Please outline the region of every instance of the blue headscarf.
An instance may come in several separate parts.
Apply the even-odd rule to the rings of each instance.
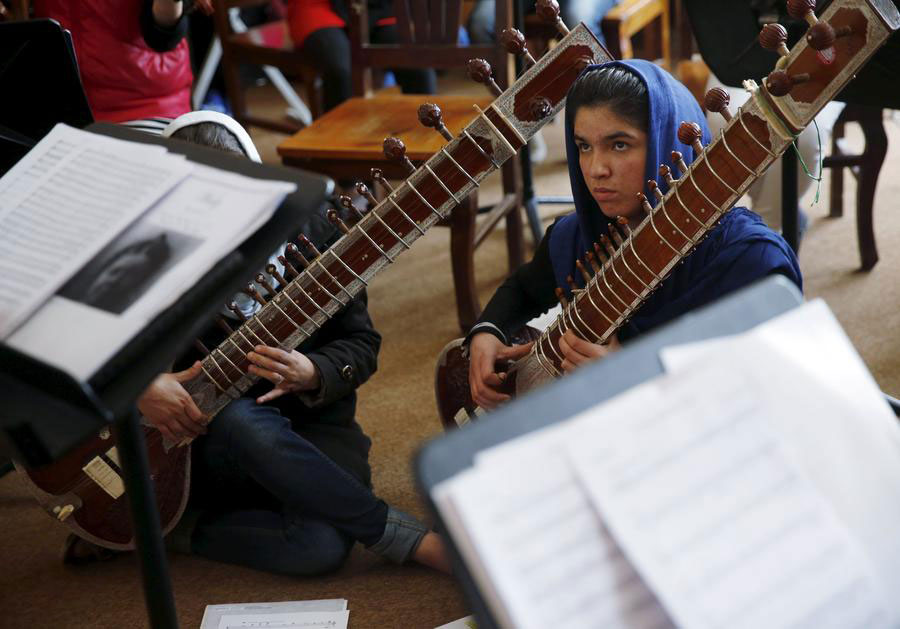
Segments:
[[[619,336],[626,338],[651,328],[771,273],[782,273],[802,288],[800,270],[794,253],[782,238],[767,227],[759,217],[745,208],[735,208],[726,214],[703,242],[680,264],[636,313]],[[648,98],[647,160],[645,166],[645,180],[654,180],[664,194],[669,187],[658,171],[661,163],[678,172],[670,154],[675,150],[683,154],[685,162],[690,164],[696,156],[692,147],[681,143],[677,138],[677,128],[683,120],[700,124],[704,146],[710,141],[711,136],[703,114],[691,93],[667,72],[654,64],[643,60],[630,60],[590,66],[581,75],[606,66],[624,67],[639,77],[647,88]],[[565,123],[567,160],[576,212],[557,221],[550,234],[549,250],[557,285],[568,287],[567,277],[571,275],[580,286],[583,282],[574,263],[593,247],[612,221],[603,214],[584,180],[579,163],[579,155],[574,138],[574,111],[567,108]],[[644,195],[654,200],[653,192],[645,185]]]

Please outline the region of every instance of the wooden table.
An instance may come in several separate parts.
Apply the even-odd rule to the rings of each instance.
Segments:
[[[425,102],[434,102],[441,108],[445,125],[454,136],[478,115],[473,105],[486,109],[493,101],[491,97],[475,98],[469,96],[396,94],[366,98],[353,98],[320,117],[311,125],[283,141],[277,148],[284,164],[322,173],[337,179],[369,179],[369,168],[376,166],[382,169],[388,178],[404,179],[407,173],[403,167],[387,162],[382,154],[382,143],[385,137],[397,136],[406,144],[408,158],[417,165],[429,158],[447,143],[435,129],[425,127],[418,121],[417,110]]]

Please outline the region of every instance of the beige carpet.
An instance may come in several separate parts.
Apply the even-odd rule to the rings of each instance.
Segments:
[[[432,369],[438,350],[458,333],[451,282],[447,230],[434,229],[373,283],[370,292],[371,313],[384,338],[378,374],[361,390],[360,421],[373,439],[372,460],[376,488],[384,500],[423,516],[410,467],[411,457],[422,442],[440,433],[432,393]],[[9,628],[76,627],[143,627],[147,625],[136,563],[130,556],[80,569],[63,567],[56,556],[67,532],[38,509],[12,474],[0,480],[0,625]],[[351,627],[434,627],[466,614],[466,606],[452,578],[417,567],[395,567],[357,547],[348,565],[334,576],[304,579],[281,577],[184,556],[171,557],[171,570],[182,627],[198,627],[205,604],[343,597],[349,600]],[[809,211],[813,220],[800,254],[808,298],[822,296],[834,310],[882,388],[900,394],[900,217],[894,207],[900,195],[900,124],[887,121],[892,146],[878,188],[876,223],[881,260],[871,273],[859,274],[851,185],[847,186],[848,216],[835,220],[822,218],[827,212],[827,184],[820,204]],[[477,255],[479,289],[485,300],[506,274],[503,231],[493,234]],[[550,157],[538,170],[538,188],[544,194],[566,194],[568,185],[561,159],[561,123],[547,128]],[[256,134],[265,156],[271,160],[277,136]],[[558,209],[544,208],[547,215]]]

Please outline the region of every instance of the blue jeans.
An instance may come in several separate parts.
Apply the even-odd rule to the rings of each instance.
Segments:
[[[209,433],[194,445],[192,492],[199,511],[187,517],[191,551],[208,558],[269,571],[302,575],[320,574],[336,569],[342,564],[356,540],[371,550],[399,563],[408,559],[426,533],[426,527],[412,517],[388,506],[384,501],[292,429],[290,421],[274,407],[260,405],[245,397],[229,404],[209,425]]]

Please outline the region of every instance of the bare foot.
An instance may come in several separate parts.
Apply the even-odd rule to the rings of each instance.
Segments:
[[[445,547],[443,539],[436,533],[429,531],[425,535],[417,548],[412,555],[413,560],[424,565],[448,574],[452,573],[450,559]]]

